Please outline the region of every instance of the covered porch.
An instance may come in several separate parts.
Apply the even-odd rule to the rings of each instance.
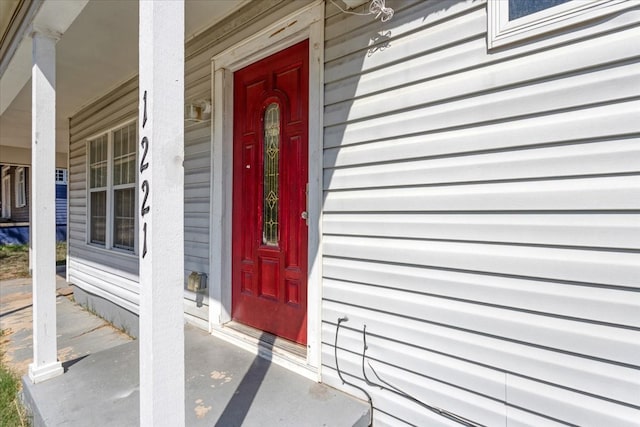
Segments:
[[[188,1],[156,2],[46,1],[31,1],[10,51],[2,55],[2,144],[38,173],[33,177],[32,257],[33,273],[33,361],[24,380],[25,401],[31,407],[36,425],[85,425],[90,424],[141,425],[369,425],[370,406],[271,362],[268,349],[255,355],[189,326],[184,331],[185,209],[177,200],[185,200],[185,162],[195,162],[185,158],[185,104],[192,103],[191,92],[206,90],[208,76],[191,85],[185,83],[185,43],[247,4],[249,0],[208,2]],[[90,194],[96,185],[88,175],[101,166],[69,147],[70,139],[79,137],[68,121],[119,85],[135,80],[135,103],[125,107],[138,110],[135,117],[122,118],[122,104],[111,113],[134,129],[132,162],[135,178],[124,183],[133,190],[130,235],[125,254],[107,237],[101,248],[93,245],[95,238],[76,238],[75,258],[94,268],[98,264],[87,253],[125,261],[126,267],[111,275],[124,286],[125,308],[139,316],[139,340],[62,363],[58,343],[63,334],[56,305],[50,210],[53,186],[47,182],[62,152],[76,181],[70,185],[70,192]],[[319,304],[310,308],[315,342],[311,354],[314,378],[320,380]],[[88,203],[71,207],[77,221],[100,219]],[[82,129],[82,146],[95,142],[98,127],[108,130],[116,124],[109,121],[92,130]],[[209,292],[210,310],[223,305],[223,292],[212,273],[210,287],[218,286],[219,293]],[[109,148],[109,172],[99,179],[109,180],[109,204],[116,197],[111,178],[114,148]],[[299,30],[302,23],[294,19],[279,38]],[[321,29],[320,19],[310,15],[304,25]],[[272,2],[259,2],[262,14],[269,15]],[[214,170],[222,170],[222,157],[212,155]],[[308,6],[314,2],[286,3],[290,10]],[[215,216],[220,205],[213,202],[205,214]],[[224,31],[230,31],[243,24],[232,20]],[[71,232],[84,235],[91,227],[78,227]],[[317,86],[321,86],[320,74],[311,74]],[[105,215],[115,216],[113,206],[104,209]],[[213,128],[213,123],[200,123],[201,129]],[[311,211],[319,211],[319,203],[311,202]],[[203,68],[208,69],[212,61],[209,55]],[[319,178],[312,190],[319,195]],[[236,45],[242,41],[231,38],[227,41]],[[108,225],[103,234],[113,237]],[[68,267],[82,273],[71,261]],[[205,100],[214,94],[204,91]],[[318,124],[314,134],[322,134]],[[313,34],[321,40],[320,30]],[[315,2],[319,11],[323,2]],[[287,8],[276,13],[290,13]]]

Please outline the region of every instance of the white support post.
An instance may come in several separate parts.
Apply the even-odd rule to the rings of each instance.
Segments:
[[[55,114],[56,104],[55,77],[56,61],[55,50],[56,36],[42,32],[33,33],[32,101],[32,131],[31,210],[32,214],[30,236],[32,252],[33,314],[33,362],[29,367],[29,377],[36,384],[63,373],[63,368],[57,358],[56,291],[56,250],[55,197]]]
[[[139,71],[140,93],[139,116],[139,194],[140,318],[140,426],[185,426],[184,327],[183,297],[184,275],[183,197],[184,185],[184,0],[168,1],[139,1]]]

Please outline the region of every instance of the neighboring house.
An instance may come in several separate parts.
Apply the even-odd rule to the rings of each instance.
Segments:
[[[0,165],[1,170],[0,207],[1,211],[0,222],[0,244],[25,244],[29,242],[30,184],[29,166]],[[67,169],[55,169],[55,187],[56,195],[55,199],[56,219],[56,240],[61,241],[66,241],[67,212]]]
[[[2,185],[0,190],[1,208],[1,217],[3,221],[10,221],[16,223],[29,222],[29,188],[28,167],[23,166],[5,165],[0,165]]]
[[[273,355],[329,384],[363,399],[363,392],[341,381],[339,375],[366,391],[373,401],[375,426],[530,425],[636,426],[640,417],[640,166],[640,42],[640,3],[633,1],[553,1],[535,10],[529,1],[386,0],[395,13],[390,20],[341,12],[342,0],[324,2],[268,0],[246,2],[186,42],[185,55],[184,208],[184,306],[186,321],[231,341],[266,332],[293,342]],[[107,92],[90,96],[69,122],[69,240],[68,274],[77,299],[136,334],[140,300],[139,272],[146,193],[141,177],[147,146],[139,143],[142,113],[137,76]],[[205,291],[194,292],[186,286],[193,272],[208,277]],[[349,1],[358,13],[367,11],[360,1]],[[85,11],[98,10],[90,1]]]
[[[29,237],[29,168],[25,166],[1,165],[1,169],[0,178],[2,183],[0,187],[0,244],[23,244],[28,243]]]
[[[66,241],[67,209],[67,179],[68,173],[66,169],[55,169],[55,193],[56,215],[56,227],[64,227],[64,233],[62,236],[58,236],[58,241]]]

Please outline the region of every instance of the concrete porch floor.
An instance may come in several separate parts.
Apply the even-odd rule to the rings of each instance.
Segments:
[[[359,426],[367,426],[369,422],[369,410],[368,405],[327,386],[316,383],[193,327],[185,326],[186,426]],[[133,341],[65,363],[65,374],[38,384],[32,384],[27,377],[23,378],[24,401],[33,409],[35,425],[58,426],[137,426],[139,422],[138,341]]]
[[[191,326],[185,326],[186,426],[359,426],[367,426],[369,422],[369,408],[367,404],[329,387],[314,382]],[[57,316],[59,357],[65,369],[63,375],[35,385],[23,376],[23,399],[32,411],[34,426],[137,426],[139,422],[139,374],[138,343],[68,299],[70,290],[62,278],[65,273],[62,269],[58,283]],[[24,374],[32,356],[31,319],[31,279],[18,279],[10,281],[0,281],[0,319],[3,328],[11,333],[2,341],[7,350],[6,359],[17,372]]]

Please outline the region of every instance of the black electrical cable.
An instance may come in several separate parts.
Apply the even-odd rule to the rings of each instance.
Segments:
[[[337,352],[338,346],[338,337],[340,326],[343,321],[348,321],[348,319],[345,315],[344,317],[338,318],[337,322],[335,338],[334,347],[334,353],[336,368],[339,377],[342,383],[353,387],[363,392],[366,396],[368,400],[370,407],[370,418],[369,427],[373,426],[373,406],[372,399],[368,392],[363,388],[355,384],[349,382],[344,379],[340,370],[339,365]]]
[[[382,379],[377,373],[368,360],[367,363],[377,379],[379,381],[385,385],[385,386],[379,384],[371,381],[366,374],[365,364],[366,352],[368,348],[366,338],[366,325],[364,325],[363,330],[362,370],[363,376],[367,385],[378,387],[383,390],[386,390],[394,392],[419,405],[439,415],[468,427],[484,427],[486,426],[465,418],[443,409],[425,403],[414,397],[397,387]]]

